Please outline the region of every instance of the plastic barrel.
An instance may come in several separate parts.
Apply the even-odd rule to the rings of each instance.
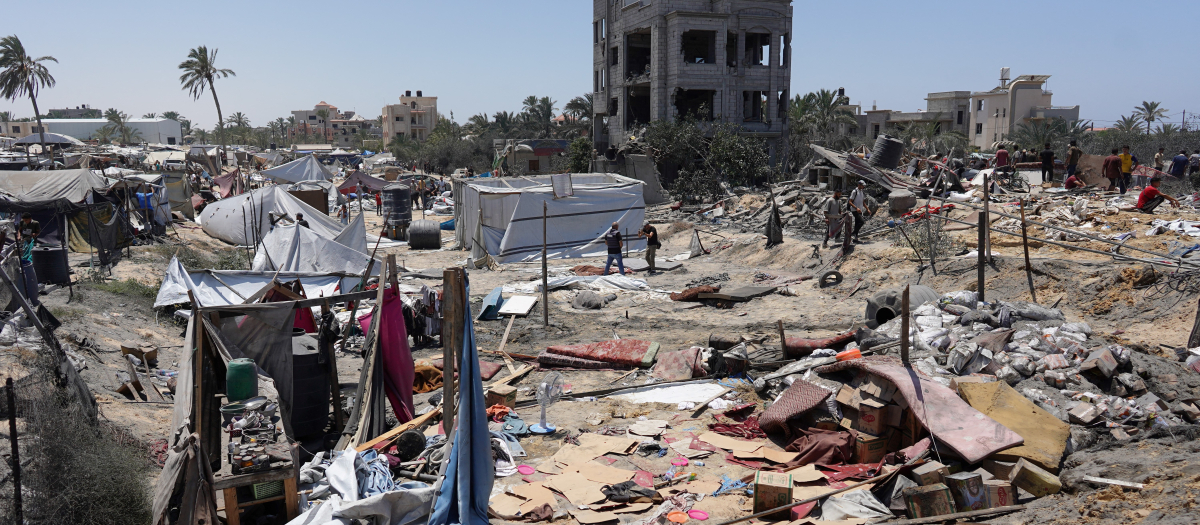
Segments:
[[[71,282],[69,267],[66,248],[61,246],[39,246],[32,249],[32,261],[39,283],[58,284],[66,284]]]
[[[404,226],[412,221],[411,191],[408,185],[404,183],[387,184],[381,192],[382,213],[388,226]]]
[[[902,308],[902,301],[903,289],[893,289],[878,293],[867,301],[865,316],[868,322],[873,321],[880,325],[900,315]],[[910,290],[910,310],[914,310],[926,302],[939,300],[939,295],[932,289],[923,285],[911,285]]]
[[[869,164],[876,167],[887,169],[895,169],[899,164],[903,154],[904,148],[903,142],[896,138],[885,134],[881,134],[877,138],[869,160]]]
[[[328,423],[330,412],[330,391],[327,365],[319,364],[319,353],[316,339],[308,335],[299,334],[292,337],[293,383],[293,404],[290,416],[293,433],[298,437],[308,437],[323,433]]]
[[[226,377],[227,387],[227,399],[231,403],[258,396],[258,387],[255,361],[248,358],[232,359],[228,364]]]
[[[408,229],[408,240],[410,249],[437,249],[441,248],[441,231],[439,222],[430,220],[418,220],[412,222]]]

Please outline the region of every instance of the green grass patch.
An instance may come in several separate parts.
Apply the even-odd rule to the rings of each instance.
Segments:
[[[135,279],[126,279],[124,280],[119,280],[100,282],[95,282],[88,284],[91,288],[119,295],[123,295],[139,297],[156,298],[158,293],[159,286],[155,286],[147,285]]]

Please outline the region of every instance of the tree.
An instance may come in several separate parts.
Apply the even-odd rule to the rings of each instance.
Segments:
[[[547,138],[551,136],[555,108],[557,103],[548,97],[543,97],[539,98],[531,95],[523,101],[522,113],[527,123],[541,134],[541,138]]]
[[[851,111],[845,107],[843,98],[837,96],[836,91],[822,89],[805,95],[803,103],[798,105],[803,111],[799,116],[799,123],[808,127],[810,132],[819,138],[828,142],[829,138],[840,134],[841,125],[856,125],[857,121]]]
[[[1161,108],[1159,102],[1147,101],[1143,101],[1141,106],[1135,107],[1133,115],[1138,118],[1146,122],[1146,134],[1150,134],[1153,122],[1166,116],[1167,112],[1166,108]]]
[[[0,39],[0,96],[15,102],[17,98],[28,96],[32,103],[38,126],[41,151],[46,153],[45,132],[36,99],[38,90],[42,88],[52,88],[55,84],[55,80],[43,62],[58,62],[53,56],[44,56],[36,58],[27,55],[22,43],[15,34]]]
[[[402,134],[395,134],[386,147],[392,154],[397,161],[403,164],[407,164],[417,161],[420,145],[406,135]]]
[[[92,138],[97,140],[100,144],[110,144],[115,135],[114,129],[111,125],[107,125],[102,127],[92,134]]]
[[[9,111],[0,111],[0,122],[4,122],[6,123],[12,121],[12,113]]]
[[[1180,126],[1173,123],[1164,123],[1159,123],[1159,127],[1155,131],[1156,134],[1164,136],[1171,136],[1176,134],[1182,131],[1182,128]]]
[[[316,115],[320,120],[322,124],[322,137],[324,142],[328,142],[327,135],[327,122],[329,115],[329,111],[326,109],[321,109],[316,111]]]
[[[197,139],[202,144],[206,144],[209,135],[207,131],[202,128],[195,128],[193,131]]]
[[[586,173],[591,171],[591,163],[593,147],[590,140],[584,137],[580,137],[570,143],[568,152],[569,160],[567,170],[572,173]]]
[[[220,69],[216,67],[215,62],[218,50],[214,48],[211,53],[203,45],[189,50],[188,59],[179,64],[178,68],[184,72],[180,77],[181,87],[197,100],[203,95],[206,88],[211,92],[218,115],[217,124],[218,135],[222,135],[221,140],[221,163],[223,164],[226,157],[223,134],[219,132],[223,127],[223,117],[214,83],[215,79],[236,76],[235,72],[229,69]]]
[[[250,123],[249,119],[242,112],[236,112],[227,119],[227,123],[237,127],[249,127]]]
[[[158,116],[156,112],[151,112],[143,115],[142,118],[147,119],[154,119]]]
[[[1114,124],[1114,128],[1119,131],[1130,133],[1139,131],[1141,120],[1138,116],[1134,115],[1123,116]]]

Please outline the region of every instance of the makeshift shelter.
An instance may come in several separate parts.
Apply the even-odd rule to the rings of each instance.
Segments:
[[[185,304],[189,302],[188,291],[192,292],[197,301],[206,306],[236,305],[245,303],[253,298],[260,296],[271,286],[272,281],[284,282],[299,280],[310,297],[330,296],[341,291],[353,289],[361,282],[361,269],[358,273],[271,271],[246,271],[188,270],[174,257],[169,264],[155,301],[155,307]]]
[[[307,155],[277,167],[259,171],[260,175],[271,179],[278,183],[294,183],[304,181],[326,181],[334,178],[334,174],[312,155]]]
[[[272,228],[272,215],[294,219],[297,213],[303,214],[311,229],[319,235],[331,239],[336,237],[346,228],[334,218],[306,204],[288,193],[284,187],[275,184],[240,195],[220,200],[206,206],[200,215],[200,222],[205,232],[215,238],[241,246],[258,244]]]
[[[298,183],[292,184],[287,187],[288,192],[307,191],[321,191],[325,193],[327,203],[326,214],[332,214],[338,205],[348,202],[343,195],[336,190],[332,182],[326,181],[304,181]]]
[[[195,211],[192,201],[193,191],[190,183],[188,180],[186,173],[168,173],[163,175],[163,179],[166,190],[167,197],[170,204],[170,210],[179,211],[184,218],[191,220],[195,220]]]
[[[85,213],[90,202],[103,202],[103,194],[109,189],[109,180],[86,169],[41,171],[0,171],[0,212],[12,213],[29,211],[43,227],[38,239],[39,243],[59,246],[68,244],[67,231],[68,219],[81,212]]]
[[[284,155],[280,153],[268,152],[263,152],[253,154],[253,160],[259,168],[269,168],[277,166],[283,163]]]
[[[636,233],[642,226],[644,217],[643,182],[614,174],[586,174],[569,174],[570,196],[564,196],[562,175],[513,178],[458,178],[453,180],[453,195],[455,203],[455,235],[457,247],[474,249],[476,229],[480,229],[485,251],[499,263],[532,260],[540,257],[543,243],[543,204],[546,208],[547,255],[550,259],[599,256],[607,253],[603,235],[615,221],[630,251],[645,249],[645,239],[636,239]],[[560,177],[557,195],[551,177]]]
[[[67,135],[46,132],[45,134],[37,133],[25,136],[13,142],[13,145],[39,145],[43,142],[49,146],[63,147],[80,146],[86,145],[81,141]]]
[[[350,193],[356,193],[359,188],[371,192],[381,191],[389,182],[383,179],[368,175],[361,171],[357,170],[346,177],[345,181],[338,187],[338,192],[344,195]]]
[[[306,228],[292,225],[277,227],[265,237],[253,261],[252,270],[266,272],[276,271],[361,274],[367,267],[370,255],[343,245],[334,240],[325,238]],[[382,265],[378,259],[373,266],[372,275],[377,275]]]

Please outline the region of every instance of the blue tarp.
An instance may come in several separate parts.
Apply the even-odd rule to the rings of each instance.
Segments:
[[[453,219],[440,223],[440,230],[444,230],[453,231],[455,228],[455,221],[456,220]]]
[[[490,436],[487,424],[478,356],[474,338],[473,323],[469,308],[464,308],[463,350],[460,360],[460,398],[456,424],[453,431],[453,447],[449,454],[444,476],[438,489],[428,525],[485,525],[489,523],[487,510],[494,481],[494,466],[491,454]],[[464,293],[469,297],[469,282]]]
[[[499,318],[498,314],[504,302],[502,295],[503,286],[494,288],[484,299],[480,312],[476,319],[479,320],[495,320]]]

